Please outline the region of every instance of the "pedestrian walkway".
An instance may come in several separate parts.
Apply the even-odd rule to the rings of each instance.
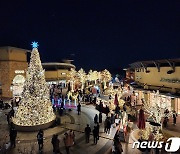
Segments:
[[[164,128],[164,132],[171,136],[180,137],[180,115],[178,115],[176,121],[176,125],[173,124],[173,119],[171,116],[169,119],[167,128]]]
[[[54,128],[50,128],[46,130],[44,130],[44,147],[43,149],[45,154],[50,154],[52,153],[52,149],[51,138],[53,134],[59,134],[58,138],[60,139],[60,149],[63,154],[66,154],[63,139],[65,131],[66,133],[68,130],[72,130],[75,132],[75,136],[76,144],[72,147],[70,148],[70,152],[74,154],[79,154],[83,153],[90,154],[102,154],[107,153],[107,154],[111,153],[111,150],[113,138],[116,131],[116,128],[111,128],[111,135],[107,135],[103,132],[104,130],[104,126],[102,123],[100,126],[100,138],[97,145],[94,145],[93,140],[93,136],[91,132],[90,141],[91,142],[87,143],[85,142],[85,138],[84,129],[88,123],[91,127],[91,131],[93,129],[94,125],[94,115],[99,113],[95,108],[93,105],[82,105],[82,111],[80,115],[77,114],[77,110],[76,109],[72,109],[72,111],[67,111],[67,114],[61,118],[62,125],[61,123],[61,125]],[[17,137],[16,148],[11,150],[8,152],[9,154],[30,153],[30,152],[35,154],[38,150],[38,146],[36,138],[37,132],[18,132]],[[0,132],[4,132],[8,130],[5,113],[6,111],[2,111],[0,114],[1,125]],[[132,152],[131,144],[122,143],[123,148],[124,152],[122,153]],[[104,121],[106,117],[104,113],[103,116],[103,121]],[[137,149],[136,152],[138,154],[139,151]],[[5,141],[8,141],[8,137],[7,140]]]

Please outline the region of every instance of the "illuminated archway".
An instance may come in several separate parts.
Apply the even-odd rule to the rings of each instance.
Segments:
[[[21,96],[22,90],[23,92],[23,87],[25,80],[24,76],[22,75],[16,75],[13,80],[13,86],[12,90],[13,94],[13,98],[15,96]]]

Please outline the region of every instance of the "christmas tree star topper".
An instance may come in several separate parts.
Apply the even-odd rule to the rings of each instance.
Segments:
[[[32,44],[31,44],[33,48],[38,48],[39,45],[38,42],[34,42],[36,41],[32,42]]]

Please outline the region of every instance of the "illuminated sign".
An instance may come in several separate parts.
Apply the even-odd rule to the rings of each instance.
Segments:
[[[180,80],[178,79],[171,79],[161,78],[160,82],[164,82],[173,83],[179,83],[180,85]]]
[[[24,74],[24,70],[15,70],[15,73],[18,74]]]

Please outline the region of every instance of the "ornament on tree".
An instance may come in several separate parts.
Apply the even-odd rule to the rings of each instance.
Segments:
[[[48,86],[45,80],[44,69],[43,71],[39,54],[38,49],[37,50],[38,45],[35,41],[31,44],[33,45],[33,49],[31,53],[31,57],[29,66],[26,73],[26,79],[24,84],[24,88],[22,94],[22,98],[19,104],[19,106],[12,120],[15,125],[22,126],[31,126],[42,125],[50,122],[54,120],[55,120],[55,115],[53,112],[52,105],[50,101],[49,91]]]

